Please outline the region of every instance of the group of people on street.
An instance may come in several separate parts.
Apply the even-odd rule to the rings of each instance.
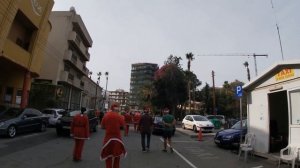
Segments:
[[[112,104],[110,110],[106,112],[102,119],[101,123],[101,127],[105,130],[105,135],[103,141],[103,145],[100,154],[100,160],[105,160],[106,164],[106,168],[119,168],[120,160],[121,157],[125,157],[127,153],[124,144],[122,140],[121,132],[121,128],[125,129],[124,130],[124,136],[128,136],[129,128],[130,124],[133,122],[135,131],[139,131],[141,135],[141,140],[142,152],[150,152],[150,142],[153,124],[153,120],[149,113],[150,113],[150,108],[145,106],[144,110],[143,115],[132,116],[128,111],[121,115],[118,112],[118,104]],[[73,137],[75,142],[73,154],[73,161],[81,161],[81,155],[84,144],[84,140],[89,139],[89,122],[88,117],[83,113],[87,110],[82,107],[81,113],[75,116],[71,124],[71,131],[70,135]],[[164,126],[163,135],[164,142],[163,149],[164,152],[167,152],[167,144],[170,148],[170,152],[173,152],[171,141],[172,133],[176,122],[174,116],[170,114],[167,108],[163,112],[163,122]]]

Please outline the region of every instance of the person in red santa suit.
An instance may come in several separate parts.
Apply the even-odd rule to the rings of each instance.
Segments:
[[[81,113],[74,116],[72,121],[71,124],[71,133],[70,135],[74,138],[75,142],[73,154],[73,160],[76,161],[80,161],[81,159],[81,155],[84,144],[84,142],[87,138],[88,140],[90,135],[89,126],[89,122],[88,117],[83,113],[87,110],[85,108],[81,108]]]
[[[129,112],[129,110],[126,110],[125,114],[124,115],[126,127],[125,128],[125,136],[128,136],[129,131],[129,127],[132,122],[132,117]]]
[[[102,128],[105,129],[105,135],[101,152],[100,159],[106,161],[106,168],[119,168],[120,161],[120,157],[124,156],[125,157],[127,153],[123,142],[121,136],[121,130],[120,130],[122,127],[125,128],[125,124],[124,117],[120,115],[117,111],[118,109],[118,105],[116,104],[112,104],[111,109],[111,110],[106,113],[103,118],[101,124]]]

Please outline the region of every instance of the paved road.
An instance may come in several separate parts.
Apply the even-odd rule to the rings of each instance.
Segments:
[[[160,136],[152,136],[151,143],[151,151],[148,153],[142,153],[140,145],[140,135],[131,130],[129,136],[124,138],[128,154],[126,158],[121,160],[121,168],[198,168],[202,167],[229,168],[236,167],[255,168],[253,167],[262,168],[276,167],[275,165],[261,158],[250,157],[247,163],[237,160],[237,155],[229,150],[221,149],[215,146],[212,140],[214,136],[204,135],[204,141],[200,142],[193,138],[177,131],[174,138],[173,137],[175,152],[173,153],[165,153],[161,151],[162,147],[162,142]],[[72,162],[73,139],[66,137],[57,137],[54,130],[49,128],[47,132],[21,135],[13,139],[11,139],[0,137],[0,168],[33,168],[37,167],[42,168],[66,168],[70,167],[87,168],[94,168],[105,167],[104,162],[99,161],[99,154],[102,142],[104,131],[100,130],[96,133],[92,134],[91,139],[87,141],[84,148],[83,157],[81,162]]]

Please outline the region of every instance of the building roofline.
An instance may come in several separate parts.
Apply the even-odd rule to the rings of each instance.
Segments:
[[[284,67],[290,65],[300,65],[300,59],[291,59],[293,60],[289,60],[281,61],[277,62],[271,66],[262,73],[255,78],[250,81],[251,82],[246,83],[243,87],[244,90],[249,90],[250,88],[258,83],[263,79],[274,72],[275,71],[281,67]]]

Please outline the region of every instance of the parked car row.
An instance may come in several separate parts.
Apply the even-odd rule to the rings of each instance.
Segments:
[[[43,110],[42,109],[42,113],[49,117],[48,124],[49,122],[49,126],[56,126],[56,124],[59,118],[61,118],[67,111],[63,109],[53,108],[47,108]]]
[[[46,116],[38,110],[31,108],[19,109],[21,108],[9,108],[3,112],[2,113],[0,117],[0,135],[6,135],[10,137],[11,138],[15,137],[18,134],[24,132],[35,131],[37,130],[43,132],[41,131],[46,131],[47,126],[48,122],[48,117]]]
[[[8,108],[0,108],[0,135],[9,136],[7,137],[14,138],[18,134],[25,132],[39,131],[41,132],[46,131],[48,126],[54,126],[56,129],[57,135],[62,135],[62,133],[67,132],[69,133],[72,119],[73,116],[80,113],[80,110],[69,112],[67,110],[54,108],[49,108],[42,110],[42,112],[36,109],[32,108],[26,108],[22,109],[18,108]],[[98,127],[98,119],[95,114],[95,110],[90,109],[85,112],[89,119],[90,130],[96,132]]]
[[[65,134],[69,135],[70,133],[71,126],[71,122],[74,116],[81,113],[81,111],[79,110],[74,110],[76,111],[67,112],[62,114],[62,117],[58,118],[56,122],[56,132],[58,136],[64,135]],[[90,132],[97,132],[98,124],[98,119],[95,114],[95,110],[91,109],[89,109],[84,112],[88,117],[89,121]]]

